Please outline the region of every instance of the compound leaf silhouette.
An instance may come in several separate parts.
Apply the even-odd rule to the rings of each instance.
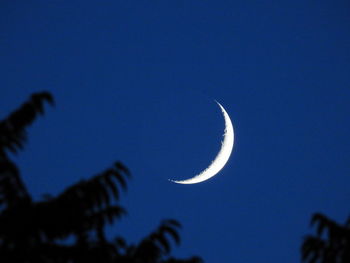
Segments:
[[[301,247],[302,261],[309,263],[345,263],[350,262],[350,230],[349,223],[350,217],[348,220],[343,226],[330,219],[326,216],[320,213],[315,213],[312,217],[311,221],[311,225],[316,227],[316,235],[310,235],[306,236]]]

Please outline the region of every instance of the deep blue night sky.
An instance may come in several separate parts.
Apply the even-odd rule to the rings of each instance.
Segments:
[[[46,193],[55,195],[71,184],[100,172],[118,159],[131,169],[133,177],[121,201],[130,214],[119,223],[108,229],[110,235],[122,234],[131,242],[135,242],[150,232],[165,218],[177,218],[183,225],[181,246],[173,251],[179,257],[199,255],[208,263],[257,262],[299,262],[299,249],[304,235],[311,232],[309,221],[313,212],[322,212],[342,223],[349,214],[350,190],[350,124],[350,5],[348,1],[310,1],[298,0],[276,1],[200,1],[194,0],[158,1],[74,1],[18,1],[2,0],[0,6],[0,119],[4,118],[34,92],[48,90],[55,96],[56,108],[48,107],[44,117],[38,119],[30,129],[30,139],[24,151],[14,158],[21,170],[23,178],[37,201]],[[191,177],[208,166],[219,150],[224,127],[223,118],[214,100],[218,100],[231,116],[235,130],[235,144],[232,156],[222,172],[209,181],[195,185],[175,185],[167,179],[183,179]]]

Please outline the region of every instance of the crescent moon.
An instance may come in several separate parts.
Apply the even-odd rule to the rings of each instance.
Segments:
[[[180,184],[194,184],[202,182],[207,180],[211,178],[217,174],[225,165],[229,159],[230,155],[231,155],[234,143],[234,132],[231,120],[229,116],[223,106],[219,102],[215,101],[221,109],[225,121],[225,125],[224,138],[222,142],[221,148],[215,159],[212,162],[207,168],[197,175],[191,178],[183,180],[169,180],[172,182]]]

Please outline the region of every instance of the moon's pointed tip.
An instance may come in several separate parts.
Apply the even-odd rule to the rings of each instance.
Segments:
[[[169,179],[167,180],[173,183],[179,184],[183,184],[183,182],[181,181]]]
[[[167,180],[173,183],[179,183],[177,181],[170,179]]]
[[[221,108],[223,108],[223,107],[218,101],[214,99],[215,103]]]

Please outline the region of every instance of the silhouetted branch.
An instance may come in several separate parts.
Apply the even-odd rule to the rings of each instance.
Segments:
[[[309,235],[305,239],[303,243],[301,248],[302,254],[302,261],[310,263],[318,263],[316,262],[325,263],[345,263],[350,262],[350,230],[348,222],[343,226],[338,224],[334,221],[323,215],[319,213],[313,215],[311,221],[311,225],[316,225],[316,235],[314,236]]]
[[[23,144],[26,142],[27,136],[25,128],[31,124],[34,121],[38,114],[44,114],[43,105],[45,101],[46,101],[52,105],[54,104],[53,98],[50,93],[46,92],[42,92],[33,94],[29,100],[25,103],[17,110],[10,114],[8,118],[0,122],[0,151],[2,152],[6,149],[16,153],[18,150],[23,148]]]
[[[180,243],[180,239],[178,234],[177,229],[181,227],[179,223],[175,220],[164,220],[160,226],[153,232],[142,241],[139,245],[135,247],[131,247],[128,252],[132,257],[142,259],[147,263],[150,262],[158,262],[170,253],[171,248],[169,240],[169,235],[178,244]]]

